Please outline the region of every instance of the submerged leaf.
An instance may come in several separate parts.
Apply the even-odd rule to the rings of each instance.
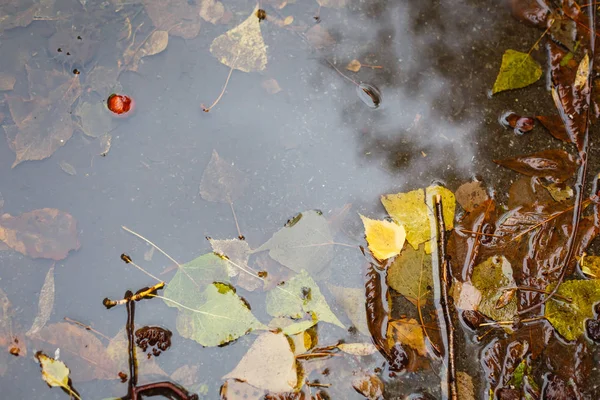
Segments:
[[[432,267],[431,256],[426,255],[424,245],[421,245],[417,251],[408,246],[393,262],[388,268],[387,275],[387,282],[390,287],[401,294],[408,300],[416,306],[421,307],[425,305],[429,299],[433,299],[433,294],[432,290],[433,286]]]
[[[388,341],[393,341],[389,344],[393,347],[393,344],[398,342],[411,347],[419,354],[423,356],[427,353],[423,328],[415,319],[409,319],[406,318],[398,320],[390,321],[388,328]]]
[[[168,41],[169,33],[164,30],[155,30],[143,42],[140,46],[134,42],[125,52],[123,57],[127,66],[128,64],[128,70],[137,71],[141,60],[144,57],[155,55],[160,53],[166,49],[168,45]]]
[[[375,257],[380,260],[385,260],[395,256],[400,253],[404,244],[406,237],[406,233],[403,227],[393,222],[374,220],[368,218],[360,215],[365,229],[365,234],[369,248]]]
[[[585,320],[589,318],[594,318],[594,304],[600,301],[600,280],[595,279],[593,280],[580,280],[563,282],[558,289],[557,294],[573,300],[569,303],[554,296],[551,301],[546,303],[545,313],[545,317],[564,338],[570,341],[579,338],[583,333],[585,329]]]
[[[483,187],[482,182],[477,181],[473,181],[462,184],[456,191],[455,194],[456,200],[466,212],[471,212],[478,208],[482,204],[490,198],[485,188]]]
[[[509,299],[502,296],[506,296],[503,288],[512,287],[516,285],[513,275],[512,267],[506,258],[502,256],[493,256],[474,267],[472,277],[472,285],[481,292],[482,297],[478,307],[478,311],[490,318],[496,321],[501,321],[512,320],[517,313],[517,300],[514,296]],[[502,308],[497,308],[498,303],[502,305]],[[507,300],[503,305],[503,300]]]
[[[14,217],[6,213],[0,217],[0,240],[16,251],[34,258],[49,258],[57,261],[66,258],[69,252],[79,248],[79,242],[77,236],[76,220],[68,213],[54,209],[45,208],[28,212]]]
[[[226,203],[231,203],[241,196],[247,184],[244,174],[236,168],[233,164],[223,160],[215,150],[213,150],[211,158],[203,173],[199,189],[201,197],[206,201]]]
[[[328,222],[321,212],[314,210],[309,210],[299,214],[287,223],[282,229],[277,232],[265,243],[253,251],[253,253],[269,250],[269,255],[275,260],[294,271],[299,272],[305,270],[313,274],[318,273],[329,264],[333,257],[333,239]]]
[[[356,374],[352,380],[352,385],[355,390],[369,400],[377,400],[383,398],[384,388],[384,384],[378,376],[371,373],[361,372]]]
[[[278,317],[289,317],[295,319],[302,318],[307,312],[319,321],[328,322],[345,329],[345,327],[331,310],[315,281],[310,277],[306,271],[302,272],[286,282],[269,291],[266,299],[267,311],[271,316]]]
[[[525,87],[539,80],[542,74],[542,67],[528,54],[509,49],[508,48],[505,52],[502,58],[502,64],[492,91],[494,94],[501,91]]]
[[[266,46],[261,33],[260,22],[254,11],[247,19],[237,26],[214,39],[210,48],[210,52],[223,64],[231,68],[246,72],[260,71],[266,69],[267,59]]]
[[[179,313],[177,319],[177,329],[181,336],[194,340],[200,344],[208,347],[219,346],[230,342],[256,329],[265,329],[266,327],[256,319],[245,301],[237,295],[233,287],[222,283],[214,283],[208,285],[202,293],[193,292],[189,294],[189,299],[181,304],[193,309],[193,311],[168,301],[165,302],[170,306],[179,308]],[[199,303],[197,307],[192,306]]]
[[[248,270],[249,268],[247,264],[252,250],[246,241],[238,238],[223,240],[218,240],[209,238],[209,242],[214,252],[218,255],[223,255],[236,264]],[[236,276],[240,273],[247,273],[239,271],[241,269],[226,262],[229,276],[232,277]]]
[[[91,137],[97,138],[113,130],[115,126],[115,119],[110,115],[106,106],[101,100],[94,103],[80,101],[74,112],[75,115],[81,120],[80,127],[84,134]]]
[[[49,319],[54,305],[55,293],[54,270],[54,264],[48,271],[43,285],[40,291],[38,303],[38,312],[32,325],[26,335],[30,336],[36,333],[45,326]]]
[[[551,149],[527,155],[519,156],[503,160],[494,160],[495,163],[525,175],[545,178],[553,182],[563,182],[573,176],[577,167],[577,164],[572,156],[564,150],[556,149]]]
[[[346,313],[346,314],[354,326],[364,335],[370,336],[370,334],[367,323],[367,317],[365,303],[366,300],[364,288],[347,288],[330,284],[328,284],[328,289],[332,294],[336,302]]]
[[[224,376],[222,379],[236,379],[247,383],[257,388],[277,393],[291,391],[296,387],[298,379],[297,375],[295,358],[285,334],[279,333],[265,332],[258,337],[233,371]]]
[[[155,27],[159,30],[168,31],[170,35],[183,37],[185,39],[191,39],[197,36],[199,32],[201,24],[201,2],[189,2],[185,0],[164,0],[160,1],[148,0],[141,0],[147,13]]]

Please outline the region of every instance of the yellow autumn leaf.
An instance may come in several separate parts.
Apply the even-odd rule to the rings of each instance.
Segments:
[[[262,37],[259,19],[256,15],[256,9],[248,18],[237,26],[214,39],[210,48],[210,52],[222,63],[231,68],[245,72],[260,71],[266,68],[267,61],[266,46]]]
[[[600,279],[600,256],[590,256],[584,255],[578,258],[582,272],[588,276],[594,279]]]
[[[574,83],[574,87],[578,90],[580,90],[587,84],[588,80],[589,71],[590,65],[590,61],[587,52],[584,57],[581,61],[578,67]]]
[[[365,229],[365,233],[369,249],[377,259],[384,260],[399,254],[404,244],[406,237],[406,233],[404,227],[393,222],[383,220],[376,220],[370,219],[359,214],[363,222]]]
[[[436,194],[441,195],[443,205],[444,221],[447,229],[452,229],[455,211],[456,202],[454,194],[446,188],[439,186],[431,186],[425,189],[419,189],[404,193],[390,194],[381,196],[381,201],[390,216],[399,224],[404,226],[406,230],[406,238],[413,248],[417,249],[420,244],[428,241],[433,238],[432,227],[435,227],[433,199]],[[430,246],[426,246],[427,253],[430,253]]]
[[[420,324],[414,319],[408,319],[404,318],[399,320],[391,321],[388,327],[388,340],[393,342],[389,344],[392,344],[396,341],[409,346],[418,352],[418,354],[424,356],[427,352],[423,330]]]

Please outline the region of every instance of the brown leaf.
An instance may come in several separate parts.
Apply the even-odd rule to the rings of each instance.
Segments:
[[[246,186],[245,175],[240,171],[231,163],[229,163],[222,159],[214,149],[210,161],[203,173],[200,185],[200,194],[203,199],[212,202],[231,203],[241,196]]]
[[[4,375],[8,369],[10,360],[15,355],[26,356],[27,350],[25,343],[17,332],[15,325],[13,323],[14,309],[5,292],[0,287],[0,376]]]
[[[423,356],[427,354],[424,332],[419,322],[414,319],[409,319],[405,318],[398,320],[391,321],[388,325],[388,341],[391,340],[398,342],[411,347],[416,350],[418,354]]]
[[[115,379],[117,371],[126,371],[128,367],[128,342],[125,329],[123,327],[111,340],[105,351],[108,358],[115,372]],[[151,375],[168,376],[158,365],[155,357],[148,359],[143,350],[136,345],[136,351],[138,363],[138,372],[139,376],[149,376]]]
[[[140,62],[143,57],[155,55],[160,53],[166,49],[168,45],[168,41],[169,33],[164,30],[156,30],[151,33],[140,43],[132,42],[130,46],[126,50],[123,56],[124,62],[128,69],[132,71],[137,71],[139,67]]]
[[[496,309],[500,309],[508,305],[514,297],[516,293],[516,289],[510,289],[508,290],[504,290],[502,294],[497,300],[495,307]]]
[[[495,163],[525,175],[545,178],[553,182],[563,182],[573,176],[576,170],[577,165],[574,159],[570,154],[563,150],[555,149],[550,150],[545,150],[540,152],[527,155],[519,156],[503,160],[494,160]]]
[[[457,373],[457,380],[458,398],[462,400],[476,400],[473,381],[472,377],[465,372],[459,371]]]
[[[346,67],[346,69],[353,72],[358,72],[361,68],[362,66],[359,60],[354,59],[348,63]]]
[[[312,46],[313,46],[317,49],[322,49],[333,46],[336,42],[334,38],[330,34],[327,30],[320,25],[315,25],[305,33],[306,38]]]
[[[78,75],[71,77],[57,71],[44,71],[45,86],[36,86],[36,91],[30,100],[15,96],[5,96],[15,125],[3,125],[11,149],[16,153],[16,159],[12,166],[13,167],[26,160],[39,160],[49,157],[69,140],[73,133],[73,126],[71,118],[71,107],[81,93],[81,89]],[[38,79],[39,71],[34,71],[27,67],[29,78],[31,86]]]
[[[0,239],[14,250],[34,258],[47,258],[55,260],[61,260],[67,257],[69,251],[79,249],[79,242],[77,236],[76,220],[70,214],[56,209],[44,208],[25,213],[14,217],[6,213],[0,217]]]
[[[191,39],[197,36],[199,32],[201,24],[201,15],[200,15],[202,4],[201,2],[189,2],[185,0],[165,0],[161,1],[147,0],[142,0],[148,15],[157,29],[161,30],[168,31],[170,35],[177,36],[187,39]]]
[[[522,135],[530,131],[534,128],[535,124],[535,120],[531,117],[521,116],[515,113],[508,113],[502,117],[502,121],[503,125],[507,125],[508,127],[513,128],[514,133],[518,135]]]
[[[378,400],[383,399],[384,385],[380,378],[374,374],[362,372],[356,375],[352,380],[352,385],[355,390],[366,398],[370,400]]]
[[[536,0],[510,0],[510,5],[512,16],[519,20],[540,28],[546,28],[546,24],[550,11],[549,7],[544,2],[540,2]]]
[[[61,349],[61,359],[65,360],[72,370],[71,378],[75,381],[86,381],[98,379],[118,379],[118,373],[119,371],[114,363],[109,357],[105,348],[101,342],[94,334],[87,330],[78,326],[64,322],[49,325],[45,327],[31,337]]]
[[[538,116],[536,117],[541,123],[549,132],[553,137],[564,142],[570,143],[570,138],[562,119],[559,115],[552,115],[550,116]]]
[[[483,188],[482,182],[477,181],[473,181],[462,184],[456,191],[455,195],[457,202],[462,206],[465,211],[470,212],[477,208],[487,200],[489,199],[488,193],[484,187]]]

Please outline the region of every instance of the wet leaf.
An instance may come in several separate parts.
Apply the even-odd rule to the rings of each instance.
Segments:
[[[420,244],[430,240],[434,235],[431,231],[431,223],[430,218],[433,218],[432,209],[427,206],[425,192],[422,188],[405,193],[401,193],[385,195],[381,196],[381,201],[389,214],[399,225],[403,225],[406,231],[406,239],[416,250]],[[427,188],[427,203],[432,204],[431,199],[437,194],[441,194],[444,210],[444,221],[447,229],[449,230],[453,228],[455,208],[455,198],[453,193],[443,187],[437,186],[431,186]]]
[[[358,72],[361,68],[362,66],[359,60],[353,59],[347,64],[346,69],[353,72]]]
[[[580,63],[577,70],[575,77],[575,81],[573,85],[575,90],[581,90],[587,85],[588,81],[589,72],[590,66],[590,62],[588,54],[586,53]]]
[[[32,325],[26,335],[29,336],[33,335],[45,326],[49,319],[53,309],[55,296],[54,267],[53,265],[48,271],[43,285],[40,291],[38,303],[38,312]]]
[[[200,3],[200,8],[199,15],[206,21],[215,24],[219,22],[223,17],[225,13],[225,9],[222,2],[214,0],[202,0]]]
[[[96,138],[107,134],[115,128],[115,121],[110,114],[106,106],[102,101],[90,102],[80,102],[73,113],[80,119],[80,127],[84,134],[90,137]]]
[[[525,175],[545,178],[553,182],[563,182],[573,176],[577,168],[577,164],[572,156],[564,150],[556,149],[551,149],[527,155],[519,156],[502,160],[494,160],[495,163]]]
[[[214,149],[211,158],[203,173],[200,185],[200,195],[204,200],[214,202],[231,203],[241,196],[247,184],[243,173],[236,168],[233,164],[222,159]]]
[[[461,282],[457,281],[453,283],[452,292],[452,297],[454,300],[455,307],[460,310],[464,310],[475,311],[478,307],[482,296],[480,291],[468,282]]]
[[[265,332],[258,337],[233,371],[224,376],[222,379],[235,379],[243,381],[257,388],[273,392],[285,392],[293,390],[297,384],[296,362],[288,341],[285,335],[280,333]]]
[[[75,168],[70,164],[64,160],[61,160],[59,163],[60,168],[66,173],[69,175],[73,176],[77,174],[77,172]]]
[[[99,138],[99,144],[100,150],[99,155],[104,156],[106,156],[110,150],[112,141],[112,135],[107,133],[106,133]]]
[[[156,30],[147,37],[141,45],[134,43],[126,50],[123,56],[125,64],[127,65],[129,70],[134,71],[138,71],[139,65],[142,58],[158,54],[167,49],[169,33],[164,30]]]
[[[119,81],[118,83],[119,70],[115,67],[108,67],[100,65],[95,67],[86,75],[85,86],[89,88],[98,94],[104,99],[108,98],[110,94],[123,92],[123,88]]]
[[[513,299],[516,293],[516,289],[507,289],[509,290],[504,290],[503,292],[498,299],[496,303],[495,308],[498,309],[502,308],[508,305]]]
[[[305,37],[312,46],[318,50],[321,50],[335,45],[336,41],[331,35],[328,30],[319,24],[312,26],[305,34]]]
[[[162,1],[146,0],[142,0],[147,13],[154,25],[158,30],[167,31],[170,35],[177,36],[187,39],[191,39],[197,36],[199,32],[201,24],[201,17],[200,13],[203,2],[189,2],[185,0],[166,0]]]
[[[310,210],[299,214],[274,235],[265,243],[253,251],[254,253],[269,250],[269,255],[275,260],[296,272],[307,271],[313,275],[319,272],[329,264],[333,257],[333,239],[328,222],[320,211]]]
[[[271,316],[278,317],[289,317],[295,319],[303,318],[307,313],[319,321],[328,322],[343,328],[344,326],[331,310],[315,281],[310,277],[306,271],[302,272],[286,282],[269,291],[266,299],[267,311]]]
[[[372,400],[379,400],[383,399],[384,388],[384,384],[378,376],[374,374],[363,372],[359,372],[352,380],[352,385],[355,390],[362,395],[367,399]]]
[[[12,321],[16,313],[6,293],[0,288],[0,376],[3,376],[9,368],[9,363],[11,358],[14,358],[13,355],[25,356],[27,354],[27,350],[24,339],[20,337],[20,331],[18,334],[16,324]]]
[[[115,375],[120,371],[127,371],[128,367],[128,343],[127,334],[125,328],[121,328],[111,339],[106,349],[106,353],[112,363],[112,368],[116,371]],[[155,357],[149,359],[141,348],[136,345],[136,351],[138,372],[138,376],[168,376],[158,365]]]
[[[262,82],[262,86],[263,88],[267,93],[272,95],[278,93],[282,90],[279,84],[275,79],[271,78],[263,81]]]
[[[585,255],[577,259],[580,263],[581,271],[588,276],[594,279],[600,279],[600,256],[589,256]]]
[[[473,181],[462,184],[456,191],[455,194],[456,200],[466,212],[471,212],[478,208],[482,204],[490,198],[485,188],[483,187],[482,182],[477,181]]]
[[[494,94],[506,90],[516,89],[525,87],[539,80],[542,74],[542,67],[528,54],[509,49],[505,51],[502,60],[502,64],[492,91]]]
[[[330,8],[342,8],[346,6],[348,2],[348,0],[317,0],[317,2],[320,6]]]
[[[200,295],[197,291],[185,293],[186,299],[179,304],[195,309],[195,312],[165,300],[167,305],[179,308],[179,313],[177,319],[177,329],[181,336],[194,340],[200,344],[207,347],[219,346],[232,341],[256,329],[267,329],[264,325],[257,320],[251,312],[246,302],[239,297],[232,286],[221,283],[214,283],[208,285]],[[193,307],[199,302],[199,306]]]
[[[54,209],[44,208],[25,213],[14,217],[6,213],[0,217],[0,240],[16,251],[34,258],[49,258],[57,261],[66,258],[69,252],[79,248],[79,242],[77,236],[76,220],[68,213]]]
[[[342,343],[335,346],[345,353],[357,356],[365,356],[374,354],[378,352],[377,347],[371,343]]]
[[[246,241],[235,238],[236,239],[218,240],[209,238],[209,242],[214,252],[218,255],[224,255],[230,260],[239,265],[247,270],[249,269],[248,265],[248,261],[252,250]],[[228,273],[230,277],[236,276],[241,272],[240,269],[226,262]]]
[[[265,400],[265,390],[260,390],[244,382],[239,381],[234,379],[229,379],[220,387],[221,400]]]
[[[473,381],[472,377],[465,372],[459,371],[456,373],[457,377],[457,382],[458,398],[462,400],[476,400]]]
[[[365,234],[369,249],[377,259],[384,260],[396,256],[403,248],[406,237],[406,233],[404,227],[393,222],[387,221],[373,220],[359,214],[365,228]]]
[[[555,201],[559,202],[567,200],[573,197],[574,193],[572,188],[568,186],[555,183],[553,183],[547,186],[544,186],[545,188],[550,194]]]
[[[36,357],[42,370],[42,379],[51,387],[60,387],[67,393],[77,399],[82,400],[77,393],[72,387],[70,377],[69,379],[70,372],[69,368],[61,361],[56,360],[48,356],[41,352],[37,352]]]
[[[370,336],[370,334],[367,323],[367,318],[365,304],[365,294],[364,288],[347,288],[330,284],[328,284],[328,289],[332,294],[336,302],[346,313],[346,314],[354,326],[364,335]]]
[[[417,351],[418,354],[425,356],[427,352],[424,333],[422,327],[418,321],[414,319],[402,318],[404,319],[390,321],[388,328],[388,341],[390,341],[390,347],[399,342],[412,348]]]
[[[214,39],[210,48],[210,52],[223,64],[231,68],[246,72],[260,71],[266,69],[267,59],[266,47],[261,33],[260,22],[255,14],[256,9],[247,19],[237,26]]]
[[[67,75],[57,71],[45,72],[45,80],[40,83],[43,94],[38,95],[32,94],[32,99],[25,99],[15,96],[6,96],[6,100],[10,110],[15,126],[3,125],[11,149],[17,154],[13,167],[26,160],[40,160],[51,156],[58,148],[62,146],[71,138],[73,131],[73,126],[70,113],[72,106],[81,93],[81,89],[78,76]],[[37,82],[40,72],[27,68],[30,84]],[[49,83],[56,86],[47,87]]]
[[[431,256],[426,255],[423,244],[417,251],[408,246],[392,263],[388,268],[387,275],[387,282],[390,287],[401,294],[408,300],[416,306],[421,307],[433,298],[433,284]]]
[[[73,368],[71,377],[76,382],[93,380],[98,379],[118,379],[117,372],[114,365],[101,341],[91,332],[78,326],[64,322],[47,325],[32,336],[32,338],[49,344],[55,347],[60,347],[61,351],[61,357]]]
[[[579,338],[583,333],[585,329],[584,323],[587,318],[594,318],[594,304],[600,301],[600,280],[595,279],[593,280],[580,280],[563,282],[558,289],[557,294],[572,299],[571,304],[555,297],[550,301],[546,303],[545,313],[545,317],[564,338],[570,341]]]
[[[514,296],[501,308],[496,307],[500,298],[505,294],[503,288],[508,287],[514,287],[516,284],[513,275],[512,267],[506,258],[502,256],[494,256],[477,265],[473,270],[472,279],[472,285],[480,291],[482,297],[478,307],[478,311],[495,321],[503,321],[512,320],[517,313],[517,300]]]
[[[8,74],[6,73],[0,72],[0,91],[12,91],[16,82],[16,77]]]
[[[510,4],[511,14],[517,19],[523,22],[525,22],[537,27],[544,29],[546,28],[547,20],[550,14],[550,9],[546,3],[535,0],[510,0]]]

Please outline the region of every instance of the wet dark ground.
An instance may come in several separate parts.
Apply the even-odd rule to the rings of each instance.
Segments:
[[[50,322],[59,322],[66,316],[88,323],[111,337],[125,324],[125,310],[105,311],[101,299],[121,296],[125,290],[150,284],[145,276],[118,260],[123,251],[140,261],[148,246],[120,229],[124,224],[150,238],[181,263],[211,250],[205,237],[232,238],[238,234],[228,205],[203,201],[198,192],[199,181],[214,149],[248,176],[248,188],[235,205],[241,229],[252,247],[260,245],[290,217],[303,210],[320,209],[327,215],[351,202],[351,212],[380,217],[386,215],[379,201],[380,194],[407,191],[440,181],[452,189],[474,177],[481,179],[503,200],[515,173],[496,166],[491,160],[561,146],[539,127],[526,136],[517,136],[497,123],[500,116],[510,110],[527,116],[551,112],[553,105],[544,79],[525,89],[489,96],[505,48],[527,51],[542,33],[513,20],[503,1],[353,1],[341,10],[321,8],[321,24],[336,40],[335,47],[317,52],[292,33],[266,21],[261,25],[269,57],[267,69],[259,74],[234,71],[225,97],[209,114],[201,112],[200,103],[210,103],[218,95],[229,71],[208,53],[212,40],[248,16],[254,7],[253,2],[233,1],[224,5],[233,11],[233,21],[227,25],[203,24],[197,39],[170,38],[166,52],[145,59],[138,72],[121,74],[122,90],[137,100],[137,112],[132,118],[119,121],[108,157],[97,157],[97,146],[79,132],[47,160],[25,162],[11,170],[14,156],[5,141],[0,142],[0,190],[5,201],[3,212],[14,215],[44,207],[63,209],[77,218],[81,249],[56,265],[56,302]],[[48,39],[56,30],[56,21],[34,21],[30,26],[6,31],[0,35],[0,71],[18,76],[15,93],[26,94],[25,63],[34,62],[51,69],[64,64],[48,55]],[[203,349],[194,342],[175,338],[173,349],[158,358],[163,369],[170,372],[185,364],[200,365],[200,382],[209,385],[204,398],[217,398],[222,376],[232,369],[253,339],[250,335],[225,348]],[[52,261],[31,259],[9,250],[0,252],[0,285],[16,308],[16,320],[27,329],[36,314],[39,288]],[[0,380],[4,398],[66,398],[58,389],[50,390],[42,381],[31,351],[27,357],[10,359],[9,369]],[[376,111],[365,106],[356,95],[355,87],[329,67],[326,58],[342,69],[353,57],[384,68],[359,70],[352,78],[377,86],[383,93],[383,103]],[[336,257],[328,270],[329,279],[341,286],[362,287],[364,260],[359,253],[336,248]],[[100,40],[92,55],[78,66],[82,71],[111,57],[110,25],[87,24],[87,33]],[[155,302],[138,307],[137,325],[158,324],[175,329],[175,311]],[[426,374],[392,379],[388,397],[398,399],[418,388],[435,386],[436,378]],[[101,381],[75,384],[86,399],[124,395],[125,384]],[[459,367],[471,372],[479,389],[483,389],[477,358],[477,347],[471,344],[459,354]],[[282,12],[310,25],[318,3],[299,2],[286,6]],[[77,14],[70,23],[82,24],[81,4],[75,1],[60,1],[61,10]],[[144,267],[157,274],[170,264],[157,253]],[[354,243],[362,242],[362,227],[357,217],[347,228]],[[283,91],[271,96],[260,84],[271,77],[278,81]],[[334,398],[363,398],[349,386],[335,390]],[[350,338],[346,332],[325,326],[321,331],[325,338]],[[57,164],[64,159],[78,170],[75,176],[66,175]],[[88,1],[85,19],[93,21],[97,6]],[[251,304],[261,296],[243,293]],[[543,49],[532,54],[544,63]]]

